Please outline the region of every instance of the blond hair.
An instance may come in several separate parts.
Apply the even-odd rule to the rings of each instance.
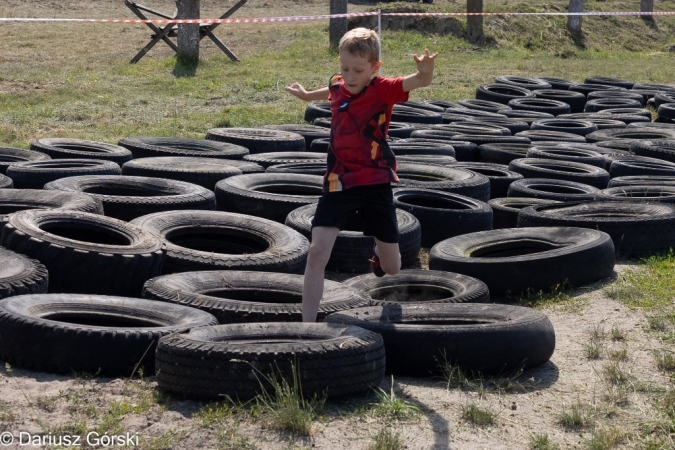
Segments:
[[[341,38],[338,48],[340,52],[345,51],[358,56],[365,58],[372,63],[379,61],[380,43],[377,33],[372,30],[361,27],[350,30]]]

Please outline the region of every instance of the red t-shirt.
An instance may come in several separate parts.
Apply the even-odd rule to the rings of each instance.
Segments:
[[[327,160],[327,171],[324,177],[324,190],[330,192],[340,191],[354,186],[386,183],[399,181],[396,172],[396,159],[386,140],[389,125],[394,104],[407,101],[409,94],[402,89],[403,77],[393,78],[375,77],[359,94],[353,95],[345,88],[341,74],[336,74],[330,79],[329,90],[332,115],[330,144]]]

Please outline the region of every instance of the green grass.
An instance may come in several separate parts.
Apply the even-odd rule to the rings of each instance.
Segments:
[[[615,446],[623,441],[625,434],[620,430],[616,428],[610,428],[608,429],[594,430],[590,439],[585,442],[587,450],[608,450],[615,447]]]
[[[594,423],[591,410],[589,406],[579,403],[571,405],[569,411],[562,411],[558,416],[558,423],[565,428],[569,430],[579,430],[590,426]]]
[[[483,427],[495,424],[497,416],[498,415],[486,408],[483,408],[473,403],[462,407],[461,412],[461,418],[470,423],[477,426]]]
[[[368,445],[367,450],[401,450],[407,448],[403,443],[398,432],[394,431],[387,427],[383,427],[373,439],[373,441]]]
[[[644,260],[644,264],[630,268],[611,285],[606,290],[607,295],[633,308],[663,309],[668,307],[672,307],[675,289],[675,255],[672,250],[667,253],[661,255],[649,257]],[[660,326],[656,321],[656,327]],[[650,320],[654,322],[655,318]]]
[[[379,415],[395,419],[401,419],[414,417],[421,412],[418,406],[411,402],[402,399],[397,396],[394,390],[394,380],[392,375],[391,380],[391,386],[389,392],[386,391],[378,387],[374,392],[377,400],[372,406],[372,411]]]
[[[537,434],[530,438],[529,446],[529,450],[559,450],[560,447],[551,440],[547,434]]]

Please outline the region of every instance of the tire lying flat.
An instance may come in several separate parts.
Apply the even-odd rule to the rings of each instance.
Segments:
[[[241,399],[253,397],[264,390],[274,396],[269,380],[271,376],[281,377],[292,383],[293,375],[292,364],[296,369],[296,375],[304,395],[323,394],[330,396],[349,395],[376,388],[383,378],[385,367],[385,352],[382,337],[362,328],[337,324],[315,323],[251,323],[203,327],[184,334],[174,334],[161,339],[158,344],[156,356],[157,380],[159,388],[194,398],[222,399],[223,395]]]
[[[244,173],[242,169],[230,163],[234,162],[223,159],[195,157],[151,157],[135,159],[126,163],[122,166],[122,174],[129,176],[144,176],[177,180],[195,184],[213,191],[217,182],[226,178]],[[252,162],[247,170],[262,171],[265,169]],[[242,161],[234,161],[245,168],[247,164]]]
[[[160,211],[195,209],[213,210],[216,206],[216,199],[213,192],[201,186],[181,181],[150,177],[103,175],[91,175],[63,178],[46,184],[44,189],[85,193],[102,202],[106,215],[123,220],[129,221],[137,217]]]
[[[611,275],[615,260],[614,246],[609,235],[600,231],[572,227],[550,226],[546,227],[492,230],[468,234],[448,239],[437,244],[430,250],[429,269],[459,273],[474,277],[486,283],[492,296],[514,295],[528,291],[549,290],[558,286],[577,286],[596,281]]]
[[[67,374],[75,372],[112,377],[130,377],[141,367],[146,375],[154,374],[154,355],[157,342],[164,335],[183,332],[191,328],[216,324],[216,319],[208,313],[192,308],[144,299],[95,295],[57,294],[39,294],[13,297],[0,301],[0,358],[8,363],[35,370]]]
[[[31,294],[46,293],[48,285],[48,273],[46,267],[38,261],[6,249],[0,247],[0,299],[18,295]]]
[[[517,224],[518,215],[523,208],[536,205],[545,205],[559,203],[559,201],[553,200],[522,197],[509,197],[507,198],[498,198],[489,200],[488,205],[492,208],[493,214],[493,229],[516,228]]]
[[[133,224],[161,237],[167,245],[167,259],[162,269],[164,273],[182,272],[200,270],[243,270],[294,273],[301,271],[304,267],[309,249],[309,241],[299,233],[283,225],[266,219],[240,214],[211,211],[169,211],[140,217],[132,221]]]
[[[44,264],[50,275],[50,293],[80,293],[127,296],[132,297],[140,296],[145,281],[159,275],[165,256],[166,249],[159,237],[136,226],[120,220],[95,214],[64,210],[28,210],[14,213],[5,219],[0,238],[0,245],[37,260]]]
[[[103,215],[103,207],[100,201],[85,194],[60,191],[9,189],[0,191],[0,222],[8,215],[18,211],[30,209],[57,209],[72,210],[99,214]]]
[[[133,158],[160,157],[203,157],[229,159],[242,159],[244,155],[249,153],[247,149],[241,146],[222,142],[216,142],[200,139],[169,137],[130,137],[119,140],[119,145],[129,149],[133,154]]]
[[[675,246],[675,207],[664,203],[655,203],[651,204],[624,202],[591,202],[587,203],[573,203],[525,208],[519,215],[518,227],[553,227],[557,226],[589,228],[602,231],[610,235],[618,254],[635,257],[639,257],[664,251]]]
[[[411,376],[428,376],[440,373],[444,362],[463,368],[466,372],[497,373],[506,373],[520,369],[538,366],[549,360],[555,348],[555,334],[549,319],[542,312],[527,308],[507,305],[465,303],[465,304],[388,305],[356,309],[332,314],[325,319],[327,323],[357,326],[382,334],[386,350],[387,374]]]
[[[145,283],[143,297],[197,308],[213,314],[221,324],[253,322],[302,322],[302,298],[303,276],[268,272],[232,271],[204,271],[180,273],[156,277]],[[326,280],[317,318],[320,322],[328,313],[370,305],[370,301],[367,295],[363,295],[356,289],[342,283]]]
[[[44,138],[33,141],[30,145],[30,149],[40,152],[47,155],[53,159],[69,159],[73,158],[106,160],[114,162],[120,165],[132,159],[132,153],[127,149],[118,145],[86,140],[65,138]]]
[[[372,299],[373,306],[380,306],[391,303],[419,304],[424,303],[486,303],[490,299],[487,285],[480,280],[464,275],[439,271],[415,269],[402,270],[394,276],[378,277],[373,274],[366,274],[345,280],[343,284],[359,290]]]

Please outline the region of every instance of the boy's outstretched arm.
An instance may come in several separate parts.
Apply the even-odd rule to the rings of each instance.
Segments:
[[[406,76],[403,81],[402,87],[405,92],[409,92],[415,89],[428,86],[432,82],[434,67],[434,60],[438,55],[438,51],[432,55],[429,55],[429,50],[425,48],[423,56],[419,58],[416,54],[412,56],[417,64],[417,73],[412,75]]]
[[[300,99],[304,101],[323,100],[327,100],[329,96],[329,88],[327,87],[312,91],[306,91],[301,84],[296,82],[290,86],[286,86],[285,90]]]

